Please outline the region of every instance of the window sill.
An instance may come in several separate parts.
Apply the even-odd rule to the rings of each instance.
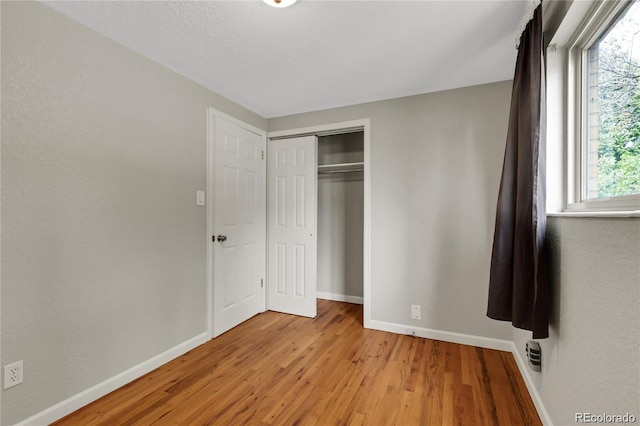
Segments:
[[[633,211],[581,211],[549,212],[545,215],[548,217],[567,217],[590,218],[640,218],[640,210],[635,210]]]

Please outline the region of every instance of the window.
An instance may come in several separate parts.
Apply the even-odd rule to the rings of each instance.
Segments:
[[[640,210],[640,0],[623,2],[604,2],[597,5],[573,46],[571,55],[574,71],[573,75],[577,103],[576,107],[575,186],[575,193],[570,197],[569,210]]]

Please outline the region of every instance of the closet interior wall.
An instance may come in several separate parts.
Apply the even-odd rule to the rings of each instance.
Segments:
[[[362,166],[349,166],[350,171],[322,173],[323,165],[364,162],[364,132],[357,132],[318,137],[318,163],[319,167],[318,184],[318,265],[317,298],[363,303],[363,249],[364,175]]]

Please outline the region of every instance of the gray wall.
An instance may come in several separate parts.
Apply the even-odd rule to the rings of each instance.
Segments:
[[[497,196],[503,158],[511,88],[510,81],[272,119],[269,120],[269,131],[276,131],[365,118],[371,119],[371,283],[372,319],[387,322],[501,339],[511,340],[511,330],[507,324],[490,320],[485,316],[489,269]],[[422,321],[410,320],[410,304],[422,305]]]
[[[2,240],[1,236],[2,234],[0,225],[0,363],[2,359],[2,343],[1,339],[2,333],[2,329],[1,325],[2,321],[1,308],[2,298],[1,294],[2,282],[2,273],[1,250]],[[2,223],[1,217],[2,215],[1,189],[2,185],[2,169],[1,165],[2,161],[1,149],[0,150],[0,224]],[[1,50],[2,34],[1,28],[2,16],[2,7],[0,3],[0,48]],[[2,392],[0,392],[0,425],[2,422]],[[2,64],[1,53],[0,56],[0,82],[2,78]],[[1,148],[2,132],[1,117],[0,118],[0,148]],[[0,110],[1,106],[2,95],[0,90]],[[1,110],[0,115],[1,116]]]
[[[549,338],[540,341],[543,359],[541,373],[530,373],[538,392],[553,423],[559,425],[575,423],[575,413],[612,414],[632,414],[640,418],[640,219],[618,218],[567,218],[555,217],[548,220],[548,241],[552,280],[552,309]],[[531,334],[515,329],[512,336],[516,346],[525,360],[524,347]]]
[[[364,198],[363,171],[334,174],[318,174],[318,236],[317,291],[321,292],[363,298],[363,226]],[[333,164],[363,161],[363,148],[364,136],[363,132],[318,137],[318,164]]]
[[[267,121],[194,83],[134,53],[36,2],[2,2],[2,67],[2,365],[24,359],[24,384],[2,392],[2,425],[15,423],[206,331],[205,208],[195,206],[195,191],[206,189],[206,109],[209,105],[265,130]]]

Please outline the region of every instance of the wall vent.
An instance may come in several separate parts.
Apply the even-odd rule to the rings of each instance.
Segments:
[[[541,371],[541,350],[540,346],[536,341],[531,340],[526,343],[526,350],[529,368],[534,371],[539,372]]]

